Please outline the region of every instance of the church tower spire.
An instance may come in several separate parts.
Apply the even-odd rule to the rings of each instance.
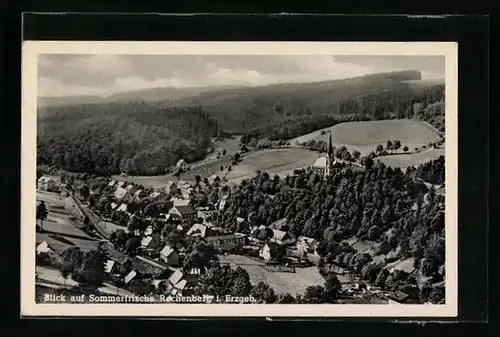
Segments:
[[[326,176],[330,176],[332,172],[333,166],[334,157],[333,150],[332,140],[331,135],[331,129],[329,135],[329,140],[327,152],[325,174],[326,172]]]

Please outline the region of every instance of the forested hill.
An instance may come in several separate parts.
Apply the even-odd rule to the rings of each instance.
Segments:
[[[220,123],[224,130],[235,133],[243,133],[265,126],[280,124],[286,119],[289,124],[294,124],[296,119],[305,119],[310,120],[330,115],[363,114],[372,119],[381,119],[391,117],[401,117],[412,114],[411,107],[413,103],[421,101],[426,104],[444,99],[444,84],[420,82],[421,74],[417,71],[404,71],[371,75],[360,77],[338,80],[308,83],[280,84],[257,87],[231,89],[202,93],[198,95],[177,100],[172,103],[179,106],[192,105],[202,105],[207,112]]]
[[[186,108],[167,108],[145,103],[110,103],[106,104],[90,104],[50,108],[50,114],[38,118],[37,159],[39,165],[49,165],[75,172],[90,172],[102,174],[115,174],[121,172],[140,175],[162,174],[181,158],[192,161],[203,158],[210,143],[210,139],[215,133],[215,124],[200,107]]]
[[[116,102],[63,105],[40,107],[38,113],[38,162],[71,171],[115,174],[122,172],[137,175],[149,175],[162,174],[180,158],[192,161],[203,158],[210,143],[210,137],[216,134],[216,122],[223,133],[243,134],[242,140],[246,143],[263,138],[274,139],[288,139],[344,121],[354,121],[418,116],[439,128],[444,119],[444,85],[422,83],[420,73],[416,71],[407,71],[372,75],[342,80],[295,84],[284,84],[254,87],[223,89],[207,92],[191,92],[196,96],[151,102],[131,100]],[[161,96],[161,89],[150,95],[157,97]],[[432,102],[432,109],[425,108]],[[125,93],[123,97],[135,97]],[[89,101],[93,102],[94,97],[88,97]]]

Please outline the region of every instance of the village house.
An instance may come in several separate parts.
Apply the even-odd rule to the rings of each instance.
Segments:
[[[179,264],[179,255],[177,251],[173,248],[167,244],[163,248],[160,253],[160,259],[165,263],[170,266],[178,266]]]
[[[106,254],[107,260],[105,266],[105,272],[109,274],[114,274],[119,268],[125,264],[128,259],[127,255],[124,254],[116,250],[112,249],[108,249],[107,251],[106,249]]]
[[[246,235],[239,233],[224,235],[212,236],[208,236],[204,238],[205,242],[211,245],[215,248],[229,248],[237,246],[242,246],[246,244]]]
[[[120,200],[126,197],[127,197],[128,192],[125,188],[121,187],[117,187],[117,188],[114,193],[114,197],[118,200]]]
[[[126,192],[127,190],[127,195],[132,196],[134,195],[137,190],[137,188],[133,185],[131,184],[125,187]]]
[[[161,195],[161,193],[157,191],[153,191],[155,192],[150,193],[148,197],[151,201],[154,201],[158,199]]]
[[[38,179],[38,188],[42,190],[49,191],[55,191],[56,187],[56,181],[49,177],[43,176]]]
[[[217,184],[221,182],[221,179],[219,175],[215,174],[211,175],[208,179],[209,183],[212,184],[216,183]]]
[[[118,204],[114,202],[112,202],[111,205],[111,209],[114,210],[118,207]]]
[[[145,278],[154,278],[156,279],[161,278],[165,278],[169,277],[171,273],[171,269],[167,266],[142,256],[137,255],[131,259],[132,269]]]
[[[217,203],[217,207],[219,211],[224,211],[224,210],[226,206],[227,200],[227,196],[222,196],[224,197],[220,198],[219,202]]]
[[[115,180],[111,180],[108,184],[108,186],[112,187],[116,185],[117,181]]]
[[[296,243],[296,247],[299,253],[303,254],[307,254],[311,253],[315,254],[318,243],[315,239],[303,236],[300,236],[297,241]]]
[[[128,205],[126,203],[122,203],[116,210],[118,212],[124,212],[128,214]]]
[[[180,296],[187,296],[192,295],[195,286],[196,286],[199,276],[200,275],[195,274],[191,274],[183,273],[179,268],[168,278],[168,291],[171,295],[175,296],[179,295]]]
[[[124,188],[126,186],[127,182],[125,181],[120,181],[116,184],[117,188]]]
[[[273,236],[270,241],[276,243],[280,245],[289,245],[295,243],[295,238],[292,233],[287,231],[287,232],[275,229],[273,229]]]
[[[154,233],[154,234],[146,236],[144,236],[141,240],[141,246],[140,244],[141,249],[145,250],[146,251],[151,251],[157,248],[161,243],[161,237],[160,233]]]
[[[172,214],[178,216],[183,220],[194,220],[195,218],[197,213],[195,209],[190,205],[185,205],[187,206],[175,206],[170,209],[169,214]]]
[[[212,223],[214,211],[210,210],[207,208],[203,209],[198,209],[197,212],[197,218],[201,219],[205,225],[210,226]]]
[[[196,223],[187,231],[186,235],[189,236],[196,236],[204,238],[208,236],[212,236],[213,234],[211,230],[208,226],[202,224]]]
[[[176,167],[184,171],[185,170],[188,168],[188,165],[184,159],[180,159],[176,164]]]
[[[281,247],[279,244],[271,242],[267,242],[269,243],[264,244],[259,253],[259,256],[266,261],[271,261],[276,259],[280,251]]]

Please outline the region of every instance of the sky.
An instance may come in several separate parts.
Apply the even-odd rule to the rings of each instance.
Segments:
[[[213,55],[208,56],[196,55],[77,55],[45,54],[38,57],[38,97],[57,97],[81,95],[92,95],[105,96],[122,92],[161,87],[175,87],[218,86],[237,85],[254,86],[278,83],[307,82],[340,79],[376,73],[403,70],[420,70],[424,79],[445,79],[445,60],[443,56],[354,56],[344,55],[340,56],[318,55],[314,56],[256,55],[229,55],[225,56]]]

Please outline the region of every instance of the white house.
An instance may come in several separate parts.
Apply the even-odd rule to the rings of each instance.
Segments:
[[[295,238],[292,233],[279,230],[275,229],[273,229],[273,236],[270,241],[276,243],[280,245],[289,245],[295,243]]]
[[[182,170],[186,170],[188,166],[185,160],[184,159],[180,159],[177,163],[176,166],[177,167],[181,169]]]
[[[128,212],[128,205],[126,203],[122,203],[116,210],[116,211],[121,212],[129,213]]]
[[[108,184],[108,186],[112,187],[116,185],[114,184],[118,183],[114,180],[111,180]]]
[[[184,273],[179,269],[178,269],[169,277],[168,282],[169,289],[171,294],[175,296],[177,295],[182,296],[189,296],[193,291],[198,279],[199,275],[195,274],[188,274]]]
[[[297,240],[296,245],[297,250],[301,253],[315,253],[318,244],[317,240],[314,239],[309,237],[304,236],[300,236]]]
[[[126,190],[128,195],[134,195],[134,194],[137,190],[137,189],[134,185],[131,184],[127,186],[126,185],[125,190]]]
[[[166,246],[161,250],[160,255],[160,259],[166,263],[168,265],[173,266],[177,266],[179,263],[179,255],[177,251],[173,248],[168,245],[164,245]]]
[[[55,180],[49,177],[47,177],[43,176],[38,179],[38,185],[39,189],[49,191],[54,191],[56,187],[56,183]]]

